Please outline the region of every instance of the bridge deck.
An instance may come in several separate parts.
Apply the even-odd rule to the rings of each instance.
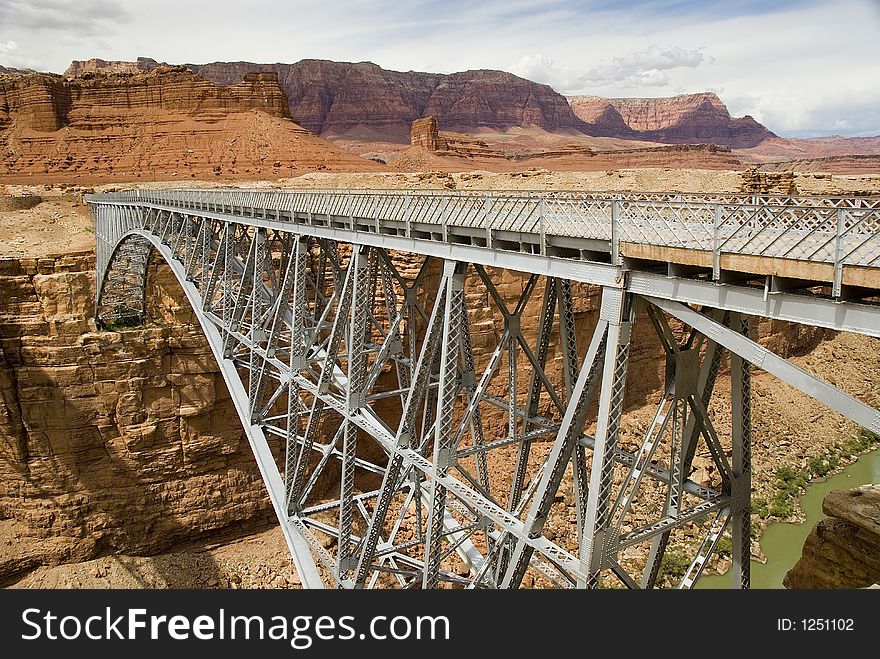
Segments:
[[[788,197],[732,195],[545,193],[430,192],[384,191],[169,190],[165,191],[137,191],[100,195],[101,202],[138,203],[280,221],[310,226],[437,241],[446,243],[623,265],[636,270],[656,270],[661,267],[717,281],[747,278],[751,275],[775,277],[773,289],[827,284],[834,299],[853,294],[844,287],[859,287],[862,297],[880,288],[880,197]]]

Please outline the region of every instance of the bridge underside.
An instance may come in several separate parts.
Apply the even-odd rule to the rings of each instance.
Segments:
[[[107,228],[99,247],[98,320],[106,325],[140,322],[146,318],[147,263],[154,249],[170,264],[197,313],[232,394],[304,584],[313,587],[485,588],[618,586],[647,588],[670,583],[669,555],[690,551],[687,566],[673,581],[678,587],[691,588],[727,534],[734,586],[748,588],[750,547],[751,364],[759,365],[862,424],[877,430],[878,413],[765,350],[750,339],[748,318],[737,311],[693,307],[607,283],[598,288],[548,274],[513,275],[504,269],[313,236],[186,213],[99,204],[94,211]],[[665,377],[651,418],[622,425],[627,380],[644,376],[630,368],[634,329],[640,337],[650,333],[666,357]],[[723,433],[712,425],[715,415],[729,417]],[[485,317],[484,308],[494,306],[496,318]],[[710,467],[697,474],[695,460]]]

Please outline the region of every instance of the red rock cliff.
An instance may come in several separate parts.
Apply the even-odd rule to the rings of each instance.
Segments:
[[[241,82],[228,87],[220,87],[179,67],[159,67],[148,73],[116,72],[117,66],[109,74],[100,69],[98,74],[88,71],[81,77],[64,79],[51,74],[36,74],[20,76],[3,76],[0,80],[0,111],[4,111],[10,121],[15,120],[21,128],[50,132],[65,126],[76,128],[99,129],[122,123],[124,113],[131,111],[156,110],[172,111],[194,116],[219,111],[226,113],[257,109],[276,117],[287,118],[287,100],[273,73],[248,73]]]
[[[463,132],[533,126],[552,132],[574,130],[590,135],[616,137],[671,143],[711,143],[738,148],[750,148],[775,135],[750,117],[732,118],[723,103],[712,92],[655,99],[609,99],[591,96],[565,98],[551,88],[502,71],[480,70],[446,74],[389,71],[369,62],[352,63],[323,60],[303,60],[293,64],[262,64],[247,62],[220,62],[184,65],[192,71],[221,86],[237,85],[249,73],[274,71],[287,97],[290,117],[317,135],[344,136],[373,140],[392,139],[406,144],[411,123],[422,116],[434,115],[442,126]],[[72,63],[68,73],[133,68],[144,72],[160,66],[155,60],[140,57],[136,63],[89,61]]]
[[[569,101],[575,113],[587,123],[602,126],[612,135],[666,143],[712,143],[738,148],[750,148],[775,135],[749,116],[732,118],[723,102],[714,93],[701,93],[662,98],[605,99],[600,97],[571,97]]]
[[[585,129],[584,124],[574,114],[563,97],[549,87],[500,71],[481,70],[450,74],[389,71],[369,62],[353,63],[318,60],[303,60],[294,64],[274,64],[268,65],[240,62],[187,65],[195,72],[219,84],[233,84],[248,72],[266,70],[276,71],[289,100],[291,117],[316,134],[337,134],[354,131],[407,142],[412,121],[426,115],[434,115],[443,126],[463,130],[478,128],[505,128],[532,125],[551,131],[568,128]]]
[[[47,74],[0,75],[0,174],[15,177],[42,175],[88,182],[146,177],[203,176],[259,177],[285,175],[316,169],[375,170],[378,165],[349,154],[313,136],[289,119],[287,99],[274,72],[246,72],[241,81],[229,86],[219,86],[180,66],[154,65],[142,60],[131,69],[118,62],[91,61],[71,67],[79,76],[70,78]]]

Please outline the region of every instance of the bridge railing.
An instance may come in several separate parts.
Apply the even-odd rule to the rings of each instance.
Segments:
[[[833,264],[837,289],[843,266],[880,267],[880,197],[795,196],[664,193],[531,192],[357,190],[283,190],[201,189],[196,190],[144,190],[120,192],[91,197],[92,201],[139,203],[230,213],[245,217],[293,218],[298,222],[347,227],[353,230],[382,232],[395,223],[409,235],[412,225],[433,226],[432,235],[447,240],[447,230],[487,236],[490,247],[494,234],[540,234],[543,247],[545,236],[605,242],[613,255],[621,254],[621,243],[710,252],[716,271],[722,254],[732,254]]]

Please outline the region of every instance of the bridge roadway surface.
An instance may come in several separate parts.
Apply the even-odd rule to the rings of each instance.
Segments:
[[[609,572],[628,587],[653,587],[671,533],[698,519],[715,516],[679,587],[692,587],[729,524],[736,584],[748,587],[750,394],[749,363],[761,367],[874,432],[880,431],[880,413],[750,341],[746,316],[767,317],[880,337],[880,197],[789,197],[733,195],[360,191],[224,190],[120,191],[86,198],[97,220],[98,318],[106,321],[127,304],[144,316],[147,256],[155,249],[168,261],[197,313],[232,394],[304,583],[309,586],[365,587],[394,576],[401,586],[435,587],[441,580],[473,587],[517,587],[528,570],[559,586],[596,587],[599,573]],[[638,304],[647,309],[667,356],[667,391],[639,450],[629,453],[616,445],[623,400],[630,331]],[[475,267],[505,318],[505,331],[482,378],[474,374],[463,285],[467,270]],[[403,341],[401,319],[419,305],[407,287],[387,255],[390,249],[445,261],[433,309],[419,310],[427,324],[422,338],[408,322],[409,341]],[[570,463],[582,485],[577,497],[579,547],[573,555],[542,533],[565,466]],[[724,456],[706,411],[723,351],[730,352],[733,394],[732,463]],[[575,345],[570,281],[602,286],[601,319],[582,363]],[[516,473],[507,505],[491,496],[485,454],[511,444],[518,446]],[[668,488],[664,512],[655,522],[621,531],[645,476]],[[508,372],[508,391],[531,379],[526,407],[487,391],[503,354],[515,365],[520,342],[524,375]],[[547,282],[538,343],[530,349],[519,330],[519,317],[539,276]],[[507,309],[483,266],[532,274],[516,309]],[[563,338],[566,391],[556,393],[542,371],[558,303],[558,335]],[[688,480],[687,471],[698,441],[705,441],[724,483],[715,489]],[[305,506],[308,492],[330,459],[340,461],[341,498]],[[289,242],[316,241],[336,284],[332,295],[316,285],[316,271]],[[479,409],[487,404],[509,412],[507,436],[484,444]],[[630,575],[619,560],[621,551],[644,540],[652,545],[641,576]],[[551,451],[530,484],[524,481],[530,446],[539,437],[553,438]],[[399,395],[404,418],[393,428],[364,401]],[[387,464],[372,463],[355,453],[356,428],[372,437],[388,457]],[[411,507],[425,511],[425,524],[408,543],[394,539]],[[336,438],[322,445],[315,437],[320,419],[331,411],[343,420]],[[396,368],[401,389],[390,393],[371,389],[386,364]],[[380,490],[355,492],[354,470],[384,474]],[[583,420],[601,381],[596,437],[583,434]],[[265,440],[273,434],[287,440],[286,464],[279,470]],[[437,405],[420,430],[406,421],[430,395]],[[278,417],[266,418],[266,412],[296,388],[302,400]],[[559,409],[557,418],[545,419],[534,413],[543,388]],[[690,339],[680,346],[666,324],[666,315],[692,328]],[[440,565],[454,549],[470,571],[465,578]],[[354,246],[345,268],[335,248],[339,243]],[[323,533],[338,542],[335,558],[316,536]],[[470,474],[460,460],[475,455],[478,474]],[[614,474],[628,471],[615,498]],[[586,467],[584,447],[601,456]],[[393,278],[406,292],[397,307]],[[379,304],[390,304],[384,322],[375,311]],[[327,523],[326,512],[338,510],[338,523]],[[392,525],[395,496],[402,512]],[[321,456],[316,467],[308,461],[314,450]],[[660,444],[673,453],[659,460]],[[472,447],[458,444],[469,433]],[[384,303],[375,295],[384,286]]]
[[[823,302],[868,299],[880,293],[880,197],[709,195],[677,193],[637,193],[617,194],[550,192],[546,193],[366,191],[144,190],[100,195],[101,202],[187,212],[270,228],[283,227],[306,235],[553,276],[599,285],[623,286],[630,292],[763,316],[880,336],[880,324],[873,304],[828,305]],[[784,295],[793,290],[810,295]]]

